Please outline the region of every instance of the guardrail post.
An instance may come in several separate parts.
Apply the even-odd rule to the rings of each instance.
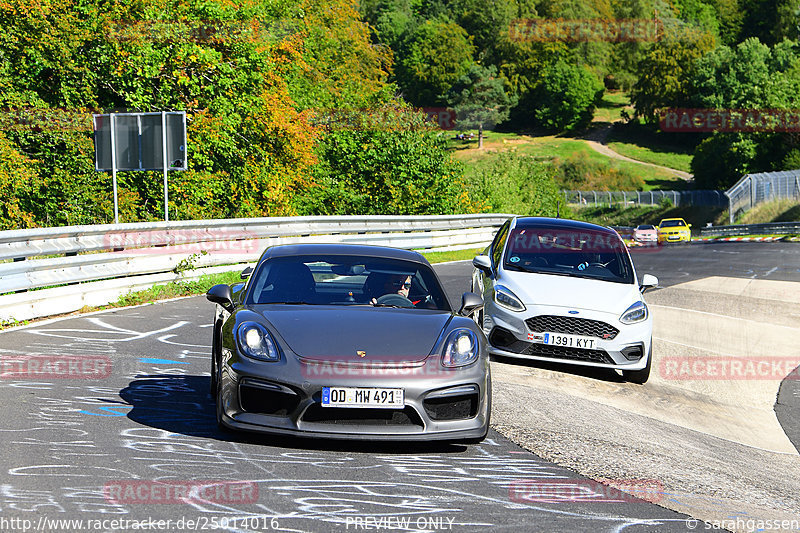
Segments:
[[[610,208],[613,204],[612,194],[611,191],[608,191],[609,201],[609,206]]]
[[[654,194],[652,190],[650,192],[650,204],[648,205],[654,205]]]
[[[596,191],[592,191],[594,198],[594,202],[595,208],[598,204],[597,195],[597,192]]]

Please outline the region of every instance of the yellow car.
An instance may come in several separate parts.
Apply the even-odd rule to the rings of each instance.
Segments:
[[[691,224],[687,224],[683,218],[671,218],[661,220],[657,229],[658,233],[658,244],[664,243],[687,242],[691,242]]]

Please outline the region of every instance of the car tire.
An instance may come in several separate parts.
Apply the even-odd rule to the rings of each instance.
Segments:
[[[211,359],[210,380],[210,393],[212,397],[215,397],[217,390],[217,370],[216,365],[218,350],[218,331],[215,326],[212,341]]]
[[[651,341],[647,364],[643,369],[635,371],[623,371],[623,376],[626,381],[638,384],[643,384],[648,381],[651,370],[651,365],[653,356],[652,349],[652,341]]]
[[[222,394],[221,381],[221,368],[215,362],[211,364],[215,367],[215,376],[213,380],[215,384],[215,390],[213,394],[215,406],[215,411],[217,426],[221,432],[228,433],[231,431],[223,422]]]

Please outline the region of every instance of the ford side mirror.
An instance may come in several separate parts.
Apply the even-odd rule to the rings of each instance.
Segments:
[[[654,276],[649,274],[645,274],[642,279],[640,286],[640,290],[643,294],[647,290],[654,288],[658,286],[658,278]]]

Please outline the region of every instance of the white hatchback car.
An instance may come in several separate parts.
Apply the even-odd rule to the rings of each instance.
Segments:
[[[627,248],[617,232],[610,228],[571,220],[529,217],[509,219],[498,231],[490,247],[474,259],[472,291],[483,295],[486,307],[476,316],[490,342],[489,351],[495,355],[616,369],[621,371],[626,380],[644,384],[649,377],[652,358],[652,319],[642,295],[645,290],[658,286],[657,277],[647,274],[639,285]]]

